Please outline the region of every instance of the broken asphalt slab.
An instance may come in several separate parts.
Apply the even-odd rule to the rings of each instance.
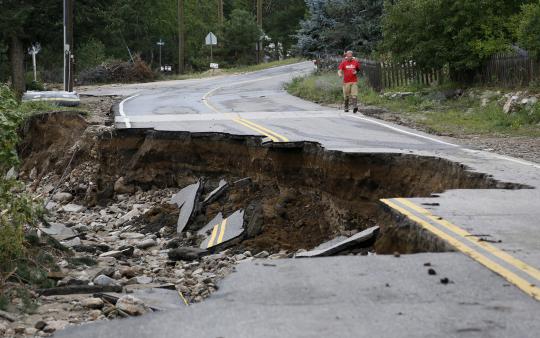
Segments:
[[[224,248],[228,243],[243,235],[244,231],[244,210],[240,210],[218,223],[221,213],[198,233],[203,235],[207,235],[207,238],[201,243],[200,248],[207,249],[218,247]],[[209,229],[212,229],[209,235],[208,236]]]
[[[178,193],[172,197],[171,202],[173,204],[175,204],[181,209],[177,225],[177,233],[181,233],[185,228],[193,216],[196,209],[197,204],[202,188],[202,183],[200,180],[196,183],[188,186],[183,189]]]
[[[216,200],[228,189],[229,185],[226,181],[222,179],[219,183],[218,187],[208,194],[208,195],[203,202],[203,205],[207,205],[215,201]]]
[[[61,241],[73,238],[73,237],[77,236],[77,233],[63,224],[59,223],[51,222],[49,227],[41,227],[40,230],[50,236],[59,241]]]
[[[335,243],[335,240],[329,241],[332,243],[325,243],[313,250],[307,252],[299,253],[294,256],[297,258],[301,258],[320,257],[331,256],[352,248],[360,247],[362,245],[370,242],[376,236],[379,231],[379,227],[375,226],[359,233],[339,242]]]

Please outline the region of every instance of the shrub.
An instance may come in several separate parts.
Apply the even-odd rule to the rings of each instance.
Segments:
[[[531,52],[535,57],[540,58],[540,0],[537,3],[533,4],[524,5],[522,11],[521,19],[518,25],[517,32],[517,37],[521,46]]]
[[[35,258],[39,256],[35,252],[30,255],[29,248],[25,239],[25,230],[35,225],[40,213],[41,209],[25,191],[23,184],[16,179],[14,175],[7,175],[10,170],[18,166],[19,160],[16,150],[16,146],[19,140],[18,130],[26,115],[25,111],[18,103],[14,95],[7,86],[0,85],[0,303],[4,304],[8,298],[7,294],[20,293],[19,288],[7,287],[8,281],[13,278],[17,281],[23,280],[28,283],[46,280],[46,275],[41,268],[37,259],[30,259],[31,256]]]

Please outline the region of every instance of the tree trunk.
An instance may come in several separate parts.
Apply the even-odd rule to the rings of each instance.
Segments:
[[[24,58],[23,44],[20,38],[14,35],[10,37],[9,48],[9,55],[12,73],[12,88],[16,94],[18,98],[21,98],[25,90]]]

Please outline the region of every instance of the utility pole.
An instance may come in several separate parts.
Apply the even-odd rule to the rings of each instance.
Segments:
[[[159,59],[160,71],[162,71],[162,48],[165,44],[165,43],[160,37],[160,41],[156,43],[159,47]]]
[[[74,21],[73,17],[74,9],[74,0],[64,0],[64,90],[68,92],[73,92],[74,77],[73,70],[73,45],[74,47],[73,29]]]
[[[185,70],[185,21],[184,4],[184,0],[178,0],[178,38],[179,58],[179,62],[178,73],[183,74]]]
[[[257,23],[262,33],[263,25],[263,0],[257,0]],[[257,60],[259,64],[263,61],[264,55],[263,45],[262,36],[257,45],[258,46],[257,51]]]
[[[219,23],[221,26],[224,22],[224,1],[222,0],[218,0],[218,13]]]

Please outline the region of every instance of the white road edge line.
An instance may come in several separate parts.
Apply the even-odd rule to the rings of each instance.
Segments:
[[[119,105],[119,112],[122,117],[123,117],[126,128],[131,128],[131,124],[130,120],[126,114],[124,110],[124,104],[130,100],[131,100],[139,96],[141,94],[137,94],[123,100]]]
[[[379,125],[392,130],[405,134],[432,141],[433,142],[439,143],[445,145],[453,147],[461,147],[461,146],[451,143],[446,142],[435,138],[407,131],[387,124],[370,119],[365,117],[352,115],[346,115],[346,116],[354,118],[363,120],[370,123]]]
[[[529,161],[517,159],[507,156],[489,152],[480,150],[475,150],[467,148],[461,146],[424,135],[419,134],[411,132],[389,125],[385,123],[376,121],[365,117],[352,115],[344,115],[346,116],[362,120],[371,123],[376,124],[395,131],[405,134],[417,137],[439,143],[445,145],[454,147],[459,148],[464,151],[474,154],[484,154],[492,157],[527,166],[531,166],[537,169],[540,169],[540,165]]]

